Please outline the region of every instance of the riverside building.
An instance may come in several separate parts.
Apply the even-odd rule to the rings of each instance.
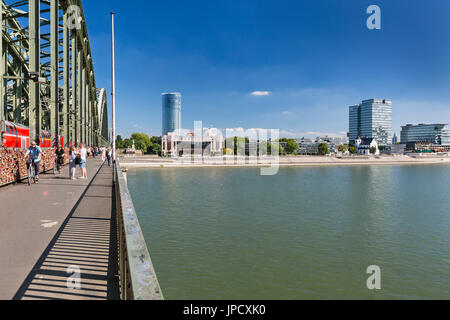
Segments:
[[[202,128],[199,136],[196,136],[194,132],[189,132],[181,133],[174,132],[170,132],[162,137],[162,153],[164,156],[175,157],[179,157],[196,155],[201,156],[210,156],[221,155],[225,146],[225,140],[223,136],[217,128]]]
[[[423,124],[415,125],[409,124],[405,126],[402,126],[401,137],[401,143],[404,144],[416,142],[425,142],[438,145],[450,145],[450,133],[447,128],[447,124]]]
[[[450,152],[450,133],[447,128],[448,124],[423,124],[415,125],[409,124],[405,126],[402,126],[401,137],[401,143],[406,145],[406,149],[409,151],[424,152]]]
[[[349,140],[354,143],[358,137],[376,140],[380,148],[384,148],[389,147],[392,143],[392,101],[385,99],[370,99],[368,100],[364,100],[361,104],[352,106],[349,107]]]

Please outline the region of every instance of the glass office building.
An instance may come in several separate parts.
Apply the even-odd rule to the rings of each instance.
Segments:
[[[354,142],[359,135],[362,138],[371,138],[375,139],[380,147],[386,147],[392,145],[392,101],[385,99],[372,99],[368,100],[364,100],[360,105],[349,107],[349,138],[351,142]]]
[[[450,133],[447,129],[447,124],[423,124],[415,125],[409,124],[402,127],[401,136],[401,144],[416,143],[428,143],[436,145],[450,145]]]
[[[163,93],[162,96],[162,136],[166,135],[170,132],[173,132],[181,130],[181,93]]]
[[[349,142],[353,142],[357,139],[360,134],[361,122],[361,115],[360,111],[361,111],[360,105],[356,105],[354,106],[350,106],[349,115]]]

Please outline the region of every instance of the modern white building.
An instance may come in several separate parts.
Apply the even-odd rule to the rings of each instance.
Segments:
[[[349,141],[348,137],[337,137],[321,136],[323,137],[318,137],[316,138],[316,142],[325,142],[330,143],[336,145],[344,145],[349,143]]]
[[[225,146],[225,140],[223,136],[217,128],[202,128],[202,133],[197,137],[194,132],[179,133],[175,132],[170,132],[166,135],[162,136],[162,153],[164,156],[177,157],[190,156],[192,155],[209,156],[220,154],[221,155]]]

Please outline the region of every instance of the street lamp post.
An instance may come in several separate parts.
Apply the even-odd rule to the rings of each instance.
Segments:
[[[114,12],[111,12],[111,29],[112,51],[112,158],[114,163],[116,160],[116,152],[115,131],[116,131],[115,124],[115,47],[114,26]]]

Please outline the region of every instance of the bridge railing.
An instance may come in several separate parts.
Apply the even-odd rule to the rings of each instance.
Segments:
[[[135,210],[128,188],[125,175],[122,171],[118,159],[114,167],[115,183],[116,204],[118,227],[119,265],[121,300],[164,300],[157,278],[150,256]]]

